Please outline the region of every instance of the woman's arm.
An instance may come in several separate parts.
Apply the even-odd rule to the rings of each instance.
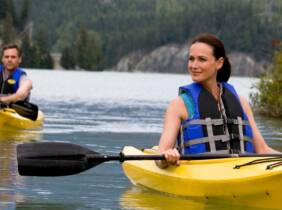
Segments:
[[[245,112],[248,118],[250,125],[252,129],[253,135],[253,142],[255,149],[256,153],[277,153],[279,152],[275,150],[268,146],[265,141],[258,128],[257,127],[253,114],[252,110],[248,102],[244,97],[240,96],[240,101]]]
[[[188,114],[183,101],[181,98],[182,97],[178,97],[172,101],[168,107],[165,114],[164,120],[163,131],[160,140],[159,144],[158,151],[160,154],[164,154],[166,159],[165,161],[156,161],[156,163],[160,168],[164,168],[170,164],[179,164],[179,161],[180,155],[176,148],[174,148],[179,131],[180,130],[181,120],[188,118]]]

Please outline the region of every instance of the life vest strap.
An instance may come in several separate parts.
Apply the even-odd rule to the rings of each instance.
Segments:
[[[238,119],[227,119],[227,124],[243,125],[249,125],[249,122],[246,120],[244,120],[240,117],[236,118]]]
[[[238,135],[234,134],[227,135],[225,134],[223,135],[219,135],[207,137],[200,138],[194,139],[190,141],[185,142],[183,145],[185,147],[191,146],[196,144],[207,143],[211,141],[218,141],[227,142],[231,140],[231,139],[235,139],[238,138]],[[247,136],[243,136],[243,141],[241,142],[252,142],[252,139]]]
[[[230,151],[226,149],[221,149],[223,150],[217,150],[213,152],[209,151],[207,152],[197,153],[200,154],[230,154]]]
[[[244,145],[244,141],[242,140],[244,140],[243,125],[242,119],[241,117],[237,117],[238,121],[238,125],[240,144],[240,151],[243,153],[245,153]]]
[[[240,118],[239,116],[238,119],[227,119],[227,122],[224,121],[224,119],[214,119],[206,118],[211,120],[206,121],[208,120],[205,119],[194,119],[190,120],[183,123],[182,126],[184,128],[188,127],[190,125],[207,125],[207,123],[217,126],[220,125],[228,124],[241,125],[249,125],[249,122],[246,120],[242,120],[241,116]]]

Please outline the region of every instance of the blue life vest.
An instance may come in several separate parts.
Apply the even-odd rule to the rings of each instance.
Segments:
[[[192,84],[180,87],[178,92],[184,101],[187,110],[189,114],[189,118],[181,122],[181,129],[178,140],[178,147],[182,154],[211,153],[243,153],[247,152],[254,153],[254,148],[252,142],[252,130],[250,126],[246,115],[242,107],[238,96],[233,86],[227,83],[221,83],[221,111],[219,111],[218,103],[210,92],[197,83],[192,83]]]
[[[19,87],[19,85],[20,79],[22,75],[26,75],[26,72],[19,68],[15,69],[11,75],[7,78],[4,81],[3,74],[4,69],[2,65],[0,65],[0,90],[1,94],[11,94],[16,93]]]

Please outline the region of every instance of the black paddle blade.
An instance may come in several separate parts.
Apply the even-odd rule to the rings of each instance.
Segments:
[[[97,153],[81,146],[68,143],[56,142],[39,142],[37,143],[29,143],[21,144],[17,146],[17,152],[18,170],[20,175],[27,176],[62,176],[76,174],[84,171],[105,161],[102,159],[95,161],[88,161],[88,156],[94,156],[96,155],[100,157],[99,153]]]
[[[17,101],[19,102],[11,103],[10,102],[9,107],[14,109],[18,114],[26,118],[30,119],[34,121],[36,121],[36,120],[38,116],[38,106],[34,104],[24,101]]]

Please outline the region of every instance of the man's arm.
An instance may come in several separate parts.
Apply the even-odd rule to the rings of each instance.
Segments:
[[[24,75],[20,78],[19,87],[19,88],[16,93],[4,96],[0,96],[0,102],[5,103],[3,104],[8,104],[12,102],[22,101],[23,100],[28,97],[29,94],[32,88],[32,82],[31,80],[27,78],[28,77]]]

